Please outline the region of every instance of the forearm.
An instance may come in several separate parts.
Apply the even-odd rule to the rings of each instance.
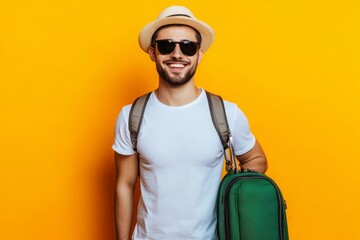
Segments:
[[[131,188],[127,187],[123,187],[117,186],[116,190],[115,199],[115,212],[116,234],[116,239],[119,240],[129,240],[131,237],[131,230],[133,211],[133,192]]]
[[[134,199],[134,193],[137,179],[138,167],[138,159],[136,154],[132,155],[122,155],[115,152],[116,176],[115,199],[115,212],[116,234],[116,240],[129,240],[131,237],[131,231],[133,211]]]

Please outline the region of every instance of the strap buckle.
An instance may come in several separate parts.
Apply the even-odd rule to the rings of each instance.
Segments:
[[[235,150],[234,150],[232,134],[231,133],[229,129],[228,136],[228,141],[227,148],[224,149],[225,153],[225,160],[226,170],[228,173],[231,169],[232,170],[236,173],[239,171],[236,159]]]

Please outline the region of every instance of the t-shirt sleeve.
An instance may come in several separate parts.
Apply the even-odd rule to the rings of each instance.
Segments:
[[[229,110],[229,119],[228,117],[229,124],[230,129],[232,133],[235,152],[236,155],[241,155],[246,153],[251,150],[254,146],[256,141],[255,137],[251,131],[250,128],[248,120],[246,116],[243,111],[239,109],[236,105],[233,105]]]
[[[127,105],[121,110],[117,118],[115,126],[115,137],[114,142],[112,146],[112,149],[118,153],[124,155],[131,155],[136,153],[133,148],[131,141],[130,133],[128,127],[128,118],[131,105]]]

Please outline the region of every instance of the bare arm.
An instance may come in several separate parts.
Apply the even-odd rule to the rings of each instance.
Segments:
[[[115,153],[116,176],[115,199],[115,212],[116,234],[116,240],[128,240],[132,237],[130,235],[132,220],[133,213],[134,189],[135,189],[138,171],[138,160],[136,154],[132,155],[122,155]]]
[[[239,160],[241,168],[244,169],[250,169],[263,173],[265,173],[268,167],[266,157],[259,143],[258,144],[257,140],[253,148],[248,152],[242,155],[237,156],[238,161]]]

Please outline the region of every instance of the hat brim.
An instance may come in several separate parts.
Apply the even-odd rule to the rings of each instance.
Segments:
[[[197,30],[200,34],[202,38],[201,48],[203,52],[207,51],[213,42],[214,38],[214,33],[211,27],[205,23],[196,19],[180,16],[175,17],[169,17],[156,20],[150,23],[144,27],[141,31],[139,35],[138,41],[140,46],[143,51],[148,52],[151,46],[151,39],[156,30],[163,26],[170,25],[184,25],[189,26]]]

